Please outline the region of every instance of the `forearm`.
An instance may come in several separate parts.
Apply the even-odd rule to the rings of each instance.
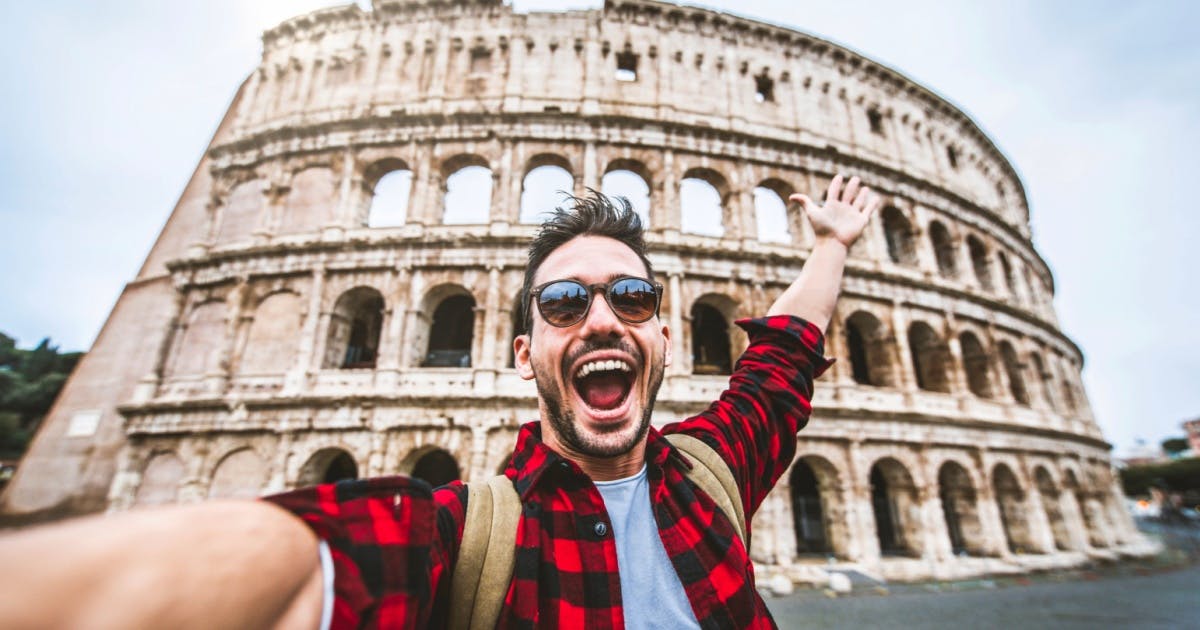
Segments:
[[[823,333],[831,320],[840,290],[847,253],[847,246],[831,237],[817,240],[798,277],[776,300],[768,310],[768,315],[793,315],[804,319],[820,328]]]
[[[0,555],[6,568],[0,580],[0,618],[11,628],[71,627],[117,628],[148,627],[316,627],[322,606],[321,576],[316,537],[299,519],[270,504],[255,502],[226,502],[128,513],[110,517],[93,517],[0,537]]]

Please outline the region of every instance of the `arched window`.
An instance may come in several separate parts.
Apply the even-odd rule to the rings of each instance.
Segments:
[[[231,498],[244,499],[258,497],[267,479],[267,467],[262,458],[252,449],[245,448],[226,455],[217,466],[210,483],[208,498]]]
[[[958,277],[957,258],[957,253],[948,229],[941,222],[933,221],[929,227],[930,238],[932,243],[939,272],[943,277],[954,278]]]
[[[790,486],[797,551],[799,555],[828,553],[831,549],[818,479],[812,467],[803,460],[799,460],[794,464],[790,479]]]
[[[791,242],[786,203],[781,193],[771,187],[759,186],[754,189],[754,202],[757,226],[757,237],[759,241],[768,242]]]
[[[170,376],[196,376],[221,371],[220,360],[221,352],[226,334],[226,316],[227,308],[224,302],[212,301],[197,306],[188,319],[186,327],[181,330],[182,337],[177,346],[176,354],[171,363]]]
[[[257,179],[236,186],[229,194],[221,210],[219,229],[216,236],[217,242],[222,244],[242,241],[249,238],[255,230],[260,227],[261,214],[264,203],[264,194],[265,182]]]
[[[490,207],[492,192],[493,179],[491,170],[481,165],[469,165],[455,171],[447,177],[443,222],[447,224],[486,224],[490,217]]]
[[[611,197],[619,196],[624,197],[629,201],[634,211],[642,221],[644,227],[649,227],[650,189],[646,179],[638,173],[645,169],[631,170],[641,165],[630,164],[630,168],[615,168],[607,172],[602,179],[601,186],[602,193]]]
[[[681,231],[706,236],[723,236],[725,232],[723,221],[723,197],[715,182],[724,184],[714,172],[695,170],[683,179],[680,186],[681,220]]]
[[[846,319],[844,327],[853,377],[856,383],[875,386],[894,386],[894,379],[886,332],[880,321],[873,314],[859,310]]]
[[[1009,342],[1005,341],[999,344],[1001,354],[1009,384],[1009,390],[1014,400],[1020,404],[1027,406],[1030,404],[1030,397],[1025,382],[1023,371],[1015,350]]]
[[[1056,548],[1060,550],[1068,550],[1071,545],[1071,537],[1063,514],[1061,493],[1048,472],[1044,467],[1038,466],[1035,470],[1035,480],[1052,532]]]
[[[337,191],[333,170],[327,167],[312,167],[301,171],[293,176],[284,206],[279,227],[279,233],[286,234],[316,231],[321,228],[333,219],[333,209],[337,204]]]
[[[440,486],[460,479],[460,469],[453,456],[441,449],[433,449],[419,458],[414,466],[411,476],[425,481],[434,487]]]
[[[916,503],[916,490],[911,475],[896,459],[884,458],[871,466],[869,478],[872,505],[881,555],[919,556],[917,544],[920,535],[919,524],[911,515],[915,513]]]
[[[972,235],[967,237],[967,242],[974,272],[980,286],[983,290],[991,292],[994,291],[994,286],[992,281],[987,251],[984,245],[979,239]]]
[[[303,306],[297,294],[288,292],[278,292],[268,296],[257,307],[241,356],[238,373],[244,375],[265,375],[282,374],[293,367],[301,333]]]
[[[985,537],[978,509],[977,496],[969,475],[964,467],[955,462],[949,461],[940,466],[938,477],[939,492],[952,550],[956,554],[982,555],[985,551],[984,541]]]
[[[1003,252],[999,252],[998,257],[1008,292],[1013,296],[1017,295],[1015,279],[1014,273],[1011,265],[1007,257]]]
[[[474,313],[475,301],[471,296],[459,294],[445,298],[438,305],[433,314],[427,354],[422,367],[470,367],[474,327]]]
[[[361,369],[375,368],[383,320],[384,300],[377,290],[367,287],[358,287],[343,294],[337,301],[331,314],[323,368]]]
[[[1017,479],[1009,467],[1004,464],[997,464],[993,472],[993,486],[995,499],[998,505],[1008,547],[1014,553],[1026,553],[1036,550],[1030,530],[1025,500],[1025,493],[1021,488]]]
[[[178,491],[185,475],[185,469],[181,459],[175,453],[167,452],[155,454],[148,462],[143,472],[134,500],[134,504],[140,506],[168,504],[176,502]]]
[[[524,178],[521,198],[519,222],[529,224],[540,224],[548,218],[556,207],[562,204],[565,195],[573,194],[574,179],[570,172],[561,166],[553,165],[541,165],[530,170]]]
[[[717,308],[707,304],[698,303],[693,306],[691,313],[693,365],[693,374],[730,374],[732,365],[728,324],[725,318]]]
[[[298,483],[301,487],[323,484],[334,483],[344,480],[358,479],[358,467],[353,457],[347,452],[339,448],[325,448],[313,454],[301,468]]]
[[[968,386],[971,392],[980,398],[989,398],[993,396],[989,366],[989,358],[981,343],[972,332],[964,332],[959,335],[964,370],[966,373]]]
[[[915,322],[909,327],[908,338],[914,372],[919,389],[945,393],[950,393],[950,354],[948,346],[934,331],[931,327],[923,322]]]
[[[918,263],[914,243],[915,239],[911,224],[901,211],[896,208],[890,206],[883,209],[881,214],[887,246],[888,254],[892,262],[903,265],[914,266]]]
[[[372,228],[391,227],[401,226],[405,223],[412,189],[413,174],[411,170],[405,169],[391,170],[381,177],[374,186],[372,201],[368,217],[368,226]]]

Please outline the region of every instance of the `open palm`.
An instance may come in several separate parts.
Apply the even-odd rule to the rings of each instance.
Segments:
[[[801,204],[817,238],[833,238],[848,248],[861,235],[871,216],[882,203],[882,199],[868,188],[862,185],[860,179],[856,176],[845,182],[843,176],[839,174],[833,178],[826,193],[826,201],[824,205],[819,205],[806,195],[794,194],[789,199]]]

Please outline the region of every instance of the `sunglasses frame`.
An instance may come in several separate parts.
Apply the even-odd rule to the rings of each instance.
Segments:
[[[570,278],[553,280],[533,288],[529,293],[541,317],[548,325],[560,328],[568,328],[578,324],[586,319],[594,302],[594,295],[600,289],[610,310],[618,319],[627,324],[641,324],[659,315],[664,289],[661,283],[637,276],[621,276],[604,283],[587,284]],[[578,318],[568,324],[555,324],[548,319],[543,312],[540,297],[543,290],[557,283],[570,283],[586,289],[587,305]],[[650,315],[640,321],[628,319],[612,304],[610,292],[613,286],[624,280],[639,280],[645,282],[651,286],[655,294],[655,300],[654,307]]]

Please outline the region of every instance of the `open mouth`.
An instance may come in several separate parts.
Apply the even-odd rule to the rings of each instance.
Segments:
[[[622,406],[632,390],[634,375],[633,367],[624,360],[614,359],[589,361],[580,367],[571,381],[579,397],[588,407],[601,412],[614,410]]]

